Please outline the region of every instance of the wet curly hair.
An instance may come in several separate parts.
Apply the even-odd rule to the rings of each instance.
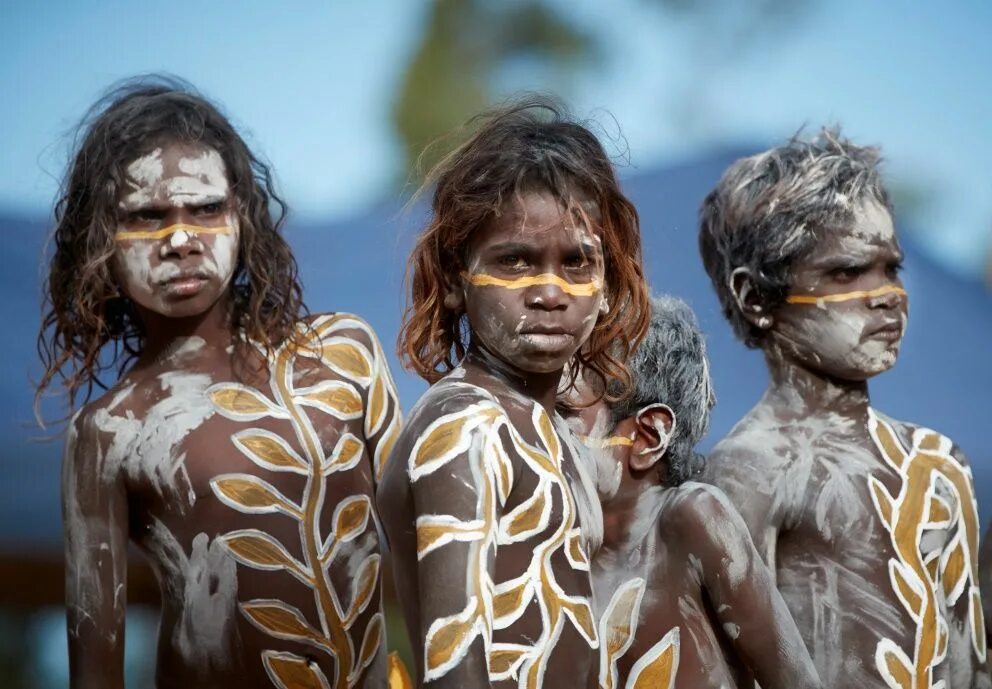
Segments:
[[[783,303],[790,289],[790,269],[795,262],[809,255],[824,234],[849,227],[858,204],[873,200],[891,211],[891,202],[882,181],[879,169],[881,158],[878,148],[856,145],[842,136],[838,129],[823,128],[811,139],[805,140],[796,135],[784,144],[756,155],[735,161],[724,173],[717,185],[704,199],[700,212],[699,248],[704,265],[720,301],[723,312],[739,338],[750,348],[760,347],[767,332],[749,322],[739,308],[731,284],[733,273],[739,268],[748,268],[765,309],[773,310]]]
[[[296,324],[306,312],[296,262],[280,231],[286,215],[286,205],[276,193],[270,167],[255,156],[227,118],[188,83],[175,77],[155,75],[130,79],[114,87],[91,107],[77,128],[71,157],[55,208],[55,226],[49,247],[51,254],[45,283],[38,351],[45,370],[36,389],[36,411],[43,392],[59,378],[71,409],[83,390],[83,404],[92,396],[93,387],[108,388],[101,376],[108,370],[120,375],[142,351],[144,336],[142,324],[129,300],[122,296],[112,270],[118,214],[118,195],[125,179],[125,165],[159,145],[175,142],[212,148],[222,156],[233,194],[240,227],[240,246],[230,294],[230,318],[233,339],[240,332],[270,350],[296,334]]]
[[[632,383],[625,361],[646,331],[650,313],[643,271],[638,212],[621,191],[612,163],[599,140],[589,129],[570,117],[562,104],[546,96],[527,95],[474,119],[475,132],[433,168],[421,191],[433,186],[431,217],[416,242],[407,267],[408,298],[397,348],[403,365],[433,384],[457,366],[466,351],[470,335],[466,315],[444,307],[443,300],[448,288],[466,268],[469,237],[521,193],[534,190],[548,191],[565,207],[584,215],[579,201],[594,204],[599,216],[594,220],[604,248],[605,288],[611,310],[598,320],[585,346],[575,355],[578,366],[568,366],[571,383],[581,370],[592,371],[602,382],[620,381],[609,389],[627,391]]]

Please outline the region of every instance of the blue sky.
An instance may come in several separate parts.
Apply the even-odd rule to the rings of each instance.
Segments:
[[[631,165],[642,169],[724,143],[775,143],[805,123],[841,122],[856,140],[884,145],[891,181],[924,191],[930,203],[913,220],[933,254],[959,272],[979,273],[992,224],[992,185],[989,180],[992,140],[992,91],[987,87],[992,47],[985,34],[992,23],[992,3],[876,3],[818,0],[793,20],[773,23],[743,48],[727,41],[727,27],[736,25],[741,5],[709,15],[705,28],[661,10],[652,0],[620,0],[610,3],[553,0],[567,17],[602,36],[604,63],[580,75],[568,93],[577,111],[606,110],[616,118],[630,146]],[[282,186],[298,217],[332,219],[357,213],[390,191],[401,160],[389,121],[389,107],[402,72],[422,33],[429,4],[410,1],[281,3],[261,2],[79,3],[51,0],[0,8],[0,88],[6,104],[0,111],[0,211],[41,215],[49,209],[65,159],[66,133],[107,84],[134,73],[165,70],[187,77],[222,105],[249,134],[250,142],[274,163]],[[548,88],[543,74],[516,64],[505,80],[510,87]]]

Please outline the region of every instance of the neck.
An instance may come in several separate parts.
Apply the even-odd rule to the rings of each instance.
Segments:
[[[465,365],[474,365],[497,379],[513,391],[523,396],[531,398],[546,409],[549,415],[553,415],[558,390],[563,370],[546,373],[534,373],[517,369],[504,361],[480,344],[472,343],[465,359]]]
[[[620,544],[627,539],[636,523],[636,516],[645,501],[657,503],[659,491],[665,488],[660,472],[665,468],[656,466],[644,471],[634,472],[627,466],[624,471],[624,475],[615,494],[603,500],[604,526],[604,544]]]
[[[174,349],[177,345],[193,337],[201,338],[207,346],[227,346],[231,341],[231,328],[228,304],[219,302],[205,313],[194,316],[175,318],[152,312],[141,312],[142,325],[145,331],[140,361],[145,362],[155,361]]]
[[[791,416],[802,417],[828,412],[852,418],[865,418],[870,404],[867,382],[844,380],[829,377],[805,367],[783,354],[779,348],[771,346],[764,352],[770,376],[770,384],[763,399],[788,410]]]

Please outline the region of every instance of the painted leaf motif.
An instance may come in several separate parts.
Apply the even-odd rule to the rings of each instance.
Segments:
[[[273,433],[259,429],[252,429],[239,432],[232,436],[232,441],[239,450],[256,464],[263,468],[274,471],[288,471],[301,474],[308,474],[308,467],[305,461],[285,440]]]
[[[608,657],[612,659],[628,649],[633,639],[640,605],[643,596],[645,584],[644,580],[639,577],[623,583],[613,595],[601,622],[601,642]]]
[[[500,519],[500,527],[509,542],[513,542],[525,539],[547,528],[551,505],[550,492],[550,484],[543,480],[536,489],[534,494],[509,513]]]
[[[382,425],[385,418],[387,407],[387,394],[385,384],[384,376],[380,374],[375,377],[369,399],[369,407],[366,416],[366,435],[371,436],[378,432]]]
[[[543,407],[535,407],[538,417],[535,424],[549,456],[554,461],[559,455],[561,451],[560,444],[558,437],[554,430],[553,425],[549,416]]]
[[[925,431],[915,438],[914,437],[914,442],[919,448],[921,450],[929,452],[937,451],[941,451],[942,440],[940,435],[931,431]]]
[[[350,497],[340,503],[336,509],[333,517],[334,527],[334,537],[340,543],[351,541],[365,530],[371,509],[371,505],[368,497],[364,495]]]
[[[399,412],[395,414],[382,438],[380,440],[376,448],[374,460],[375,476],[377,482],[381,479],[400,431],[400,425]]]
[[[314,407],[341,420],[351,420],[360,417],[363,411],[363,403],[360,395],[351,385],[338,381],[326,381],[312,387],[299,390],[295,398],[298,403]]]
[[[497,438],[493,438],[487,448],[487,457],[495,469],[496,484],[500,507],[504,506],[512,488],[514,472],[512,463],[501,441]]]
[[[266,650],[262,652],[262,659],[268,675],[275,685],[281,689],[329,689],[329,683],[318,665],[292,653]]]
[[[892,428],[888,423],[877,416],[871,409],[869,415],[869,431],[886,461],[897,470],[901,469],[907,455]]]
[[[408,671],[396,652],[391,652],[388,656],[388,680],[387,685],[388,689],[413,689],[413,681]]]
[[[241,563],[258,569],[269,570],[287,569],[303,581],[311,583],[311,578],[302,564],[292,557],[282,545],[271,536],[258,530],[251,529],[232,532],[219,537],[219,539],[232,556]]]
[[[959,536],[953,540],[953,545],[945,557],[942,569],[942,581],[944,593],[951,605],[955,603],[962,592],[966,577],[968,573],[963,544]]]
[[[589,561],[583,549],[580,530],[576,528],[569,531],[566,538],[565,551],[567,559],[574,568],[585,571],[589,569]]]
[[[597,631],[595,625],[594,618],[589,605],[585,600],[574,598],[562,597],[560,602],[565,613],[571,618],[579,632],[591,643],[596,643],[598,639]]]
[[[930,499],[928,513],[927,521],[932,524],[939,524],[948,522],[951,518],[951,512],[950,508],[944,500],[934,494]]]
[[[501,583],[498,587],[493,598],[493,607],[494,625],[501,629],[518,619],[533,596],[533,583],[527,574],[515,580]]]
[[[504,643],[494,643],[489,654],[489,670],[490,680],[495,681],[515,676],[520,665],[526,658],[532,649],[526,646]]]
[[[894,588],[908,611],[915,617],[919,615],[924,601],[914,576],[911,572],[907,574],[907,569],[898,560],[892,559],[889,562],[890,575]]]
[[[972,640],[974,649],[980,660],[984,661],[987,655],[986,636],[983,609],[981,603],[979,589],[973,586],[970,591],[970,616],[972,627]]]
[[[679,660],[679,629],[676,627],[670,631],[654,646],[639,659],[632,668],[626,684],[626,689],[673,689],[675,682]]]
[[[435,620],[428,630],[425,641],[425,680],[429,681],[441,676],[460,661],[479,631],[480,606],[475,596],[471,596],[465,609],[457,614]]]
[[[356,665],[354,672],[349,678],[349,684],[358,678],[364,670],[372,663],[381,644],[383,633],[383,617],[382,613],[376,613],[370,620],[365,630]]]
[[[210,486],[217,497],[226,504],[240,511],[248,513],[263,513],[282,512],[300,519],[301,509],[264,480],[247,474],[227,474],[210,479]]]
[[[357,465],[360,460],[365,447],[363,442],[357,438],[354,434],[346,433],[338,440],[330,459],[324,465],[324,475],[340,471],[345,471],[350,469]]]
[[[935,550],[924,560],[924,564],[931,581],[935,583],[938,579],[939,571],[939,564],[941,552],[939,550]]]
[[[419,560],[434,550],[454,541],[468,542],[482,539],[485,534],[485,522],[481,520],[462,521],[451,515],[425,515],[418,518],[416,526],[417,544],[417,555]]]
[[[272,599],[264,600],[259,599],[239,604],[243,614],[256,626],[269,634],[278,638],[301,641],[329,648],[327,640],[315,629],[308,624],[300,611],[294,607],[281,601]]]
[[[362,346],[348,338],[336,337],[327,339],[329,340],[323,344],[321,353],[323,361],[334,370],[364,387],[368,385],[372,372],[371,358]]]
[[[876,660],[883,677],[892,689],[913,689],[913,673],[907,661],[901,655],[894,643],[887,639],[883,639],[879,644]]]
[[[470,405],[463,410],[440,418],[432,422],[418,439],[412,448],[408,470],[411,480],[415,481],[445,465],[467,449],[471,442],[470,431],[497,418],[500,413],[490,402]]]
[[[873,476],[869,476],[868,480],[871,493],[878,512],[886,528],[891,528],[893,515],[893,500],[885,486],[877,479]]]
[[[358,615],[367,608],[372,598],[378,582],[381,557],[377,554],[371,554],[362,564],[354,580],[354,595],[346,619],[346,627],[349,628]]]
[[[212,386],[208,389],[207,394],[213,405],[225,415],[233,419],[245,421],[258,419],[267,416],[282,416],[270,401],[259,392],[246,386],[232,383],[225,383]]]

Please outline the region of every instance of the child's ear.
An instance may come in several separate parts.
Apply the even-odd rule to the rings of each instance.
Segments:
[[[443,306],[449,310],[459,313],[464,310],[465,302],[464,290],[462,280],[460,275],[453,279],[445,277],[445,294],[443,298]]]
[[[773,316],[763,308],[761,297],[755,284],[751,269],[744,267],[738,267],[731,274],[729,287],[742,314],[751,324],[763,330],[769,329],[773,324]]]
[[[655,403],[642,408],[635,417],[635,431],[634,442],[629,460],[630,467],[636,470],[645,470],[650,468],[663,458],[667,450],[676,425],[676,419],[674,411],[666,405],[661,403]]]

